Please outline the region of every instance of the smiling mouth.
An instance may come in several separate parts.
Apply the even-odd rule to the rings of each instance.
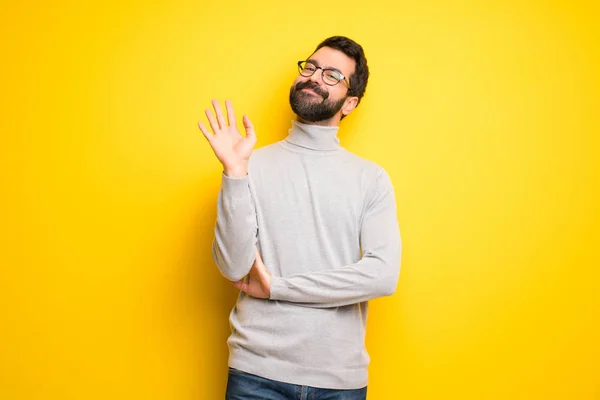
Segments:
[[[314,95],[322,97],[318,93],[313,90],[309,88],[304,88],[300,90],[302,91],[313,94]]]

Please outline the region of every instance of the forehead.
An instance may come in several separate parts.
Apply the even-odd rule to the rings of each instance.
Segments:
[[[347,77],[351,76],[355,68],[355,61],[342,52],[338,50],[327,47],[322,47],[310,56],[309,59],[317,62],[318,66],[324,68],[333,68],[339,70],[343,75]]]

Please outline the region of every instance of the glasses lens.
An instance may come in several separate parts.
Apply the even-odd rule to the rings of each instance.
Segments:
[[[337,84],[342,78],[342,75],[338,72],[334,70],[325,70],[323,74],[323,80],[326,84],[333,85]]]
[[[315,65],[309,62],[304,61],[299,64],[299,68],[300,74],[307,77],[313,75],[316,70],[317,69]]]

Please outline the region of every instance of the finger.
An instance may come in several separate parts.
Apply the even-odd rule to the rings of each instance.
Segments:
[[[207,109],[206,108],[205,113],[209,121],[209,123],[214,134],[216,134],[221,131],[220,130],[218,123],[211,109]]]
[[[266,267],[264,263],[259,259],[257,259],[257,261],[253,269],[254,269],[254,278],[260,280],[260,277],[265,274],[266,268]]]
[[[205,137],[209,142],[210,143],[212,139],[212,135],[207,128],[203,123],[199,121],[198,124],[198,126],[201,131]]]
[[[226,127],[225,119],[219,103],[216,99],[213,99],[212,102],[216,115],[219,126],[222,129]]]
[[[238,281],[232,282],[233,286],[234,286],[239,289],[245,292],[247,288],[246,289],[247,284],[242,280]]]
[[[262,264],[262,258],[259,251],[257,247],[255,247],[256,251],[256,262],[261,262]]]
[[[232,104],[230,100],[226,100],[225,102],[227,111],[227,119],[229,126],[233,126],[234,128],[236,125],[236,120],[234,110]]]
[[[256,137],[253,124],[252,123],[247,115],[243,115],[243,122],[246,133],[246,137],[256,140]]]

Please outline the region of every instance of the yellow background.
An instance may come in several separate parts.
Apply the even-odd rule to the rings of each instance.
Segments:
[[[369,399],[600,399],[599,192],[600,10],[596,2],[542,1],[432,1],[252,2],[132,1],[124,2],[28,1],[2,5],[0,16],[0,141],[0,399],[223,399],[226,377],[228,316],[237,292],[217,273],[210,250],[221,168],[195,124],[212,98],[231,98],[239,115],[247,112],[256,126],[260,147],[285,137],[292,116],[286,96],[296,73],[295,62],[308,56],[319,41],[333,34],[347,35],[365,46],[372,75],[364,102],[342,124],[340,135],[343,146],[386,167],[395,185],[404,246],[401,278],[396,295],[372,302],[367,343],[371,356]]]

